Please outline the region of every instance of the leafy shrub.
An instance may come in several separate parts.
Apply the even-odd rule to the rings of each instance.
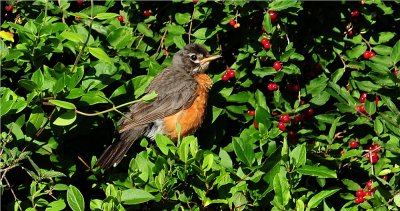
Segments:
[[[116,1],[92,2],[80,0],[75,2],[38,0],[1,2],[2,18],[0,35],[1,57],[1,117],[2,137],[1,164],[2,206],[11,210],[62,210],[68,207],[73,210],[160,209],[172,210],[185,209],[285,210],[336,209],[398,210],[400,206],[399,180],[400,148],[400,95],[398,69],[400,58],[400,6],[398,2],[365,1],[357,2],[326,2],[322,4],[293,1],[252,2],[238,1],[217,2],[197,1],[152,2]],[[155,95],[142,96],[146,87],[155,75],[170,64],[174,53],[190,42],[203,43],[210,52],[223,54],[223,59],[212,64],[208,73],[214,82],[205,122],[195,136],[184,137],[176,143],[159,134],[154,142],[144,139],[138,141],[119,166],[106,172],[93,165],[105,146],[118,139],[116,124],[123,108],[117,106],[137,99],[151,100]]]

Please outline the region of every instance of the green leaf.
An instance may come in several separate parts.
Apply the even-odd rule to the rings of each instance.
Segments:
[[[377,117],[374,121],[374,129],[376,133],[376,134],[380,135],[383,131],[383,125],[382,121],[378,118]]]
[[[186,136],[181,142],[179,146],[178,153],[178,155],[181,161],[182,161],[186,164],[188,160],[189,156],[189,150],[190,152],[189,145],[191,140],[186,138]]]
[[[330,98],[330,94],[328,92],[324,91],[322,91],[319,95],[315,95],[310,101],[310,103],[321,106],[328,102],[328,101]]]
[[[28,132],[27,130],[28,135],[32,135],[37,132],[40,127],[41,127],[45,120],[44,112],[39,106],[35,106],[32,111],[29,117],[27,128]]]
[[[175,19],[178,24],[182,25],[187,23],[190,22],[191,15],[188,13],[175,13]]]
[[[64,199],[60,199],[56,201],[54,201],[52,202],[47,205],[46,211],[56,211],[65,210],[66,206],[65,201],[64,203]]]
[[[272,75],[276,74],[276,70],[274,68],[270,67],[264,67],[266,68],[255,69],[251,72],[255,75],[262,78],[266,76]]]
[[[41,89],[44,83],[44,77],[42,71],[39,69],[33,73],[31,79],[37,86],[38,89]]]
[[[169,153],[170,149],[173,154],[174,152],[175,146],[173,142],[167,137],[161,134],[157,134],[155,140],[158,147],[164,155],[168,155],[168,151]]]
[[[88,50],[89,48],[89,53],[101,61],[109,62],[110,63],[112,62],[109,56],[100,48],[95,48],[89,47]]]
[[[244,141],[238,138],[234,138],[233,141],[233,146],[236,156],[237,154],[238,159],[244,163],[248,166],[251,166],[255,159],[255,156],[254,151],[252,147],[252,144],[247,141]]]
[[[214,158],[213,154],[209,154],[205,156],[203,160],[202,167],[202,168],[205,172],[211,169],[214,162]]]
[[[397,64],[400,60],[400,40],[398,41],[397,41],[392,50],[390,57],[393,63],[393,64]]]
[[[348,190],[356,191],[362,188],[361,187],[358,183],[357,183],[351,180],[347,179],[343,179],[341,180],[344,185],[346,185]]]
[[[153,92],[147,94],[140,99],[141,101],[148,102],[152,102],[158,95],[155,91],[151,91]]]
[[[272,33],[273,27],[271,21],[270,16],[268,12],[267,11],[264,15],[264,16],[262,24],[264,28],[267,33]]]
[[[328,139],[329,137],[329,143],[331,144],[333,142],[336,130],[336,126],[337,127],[339,122],[341,118],[341,116],[340,116],[336,118],[332,124],[330,129],[329,132]]]
[[[122,203],[128,205],[140,204],[154,199],[155,197],[147,191],[139,189],[128,189],[122,191],[121,198]]]
[[[76,108],[74,104],[64,101],[58,100],[49,100],[49,102],[57,106],[67,109],[71,109],[75,110]]]
[[[107,36],[107,40],[113,48],[117,49],[118,50],[126,48],[128,48],[132,45],[133,41],[132,33],[131,30],[130,30],[126,28],[117,28],[117,29],[113,31]]]
[[[208,28],[200,28],[194,32],[193,35],[196,38],[202,40],[208,39],[212,37],[220,30],[219,28],[215,29],[214,27],[214,29]]]
[[[67,201],[70,208],[74,211],[84,211],[85,209],[85,205],[83,196],[79,190],[75,186],[71,185],[70,185],[67,191]]]
[[[393,199],[394,199],[394,203],[395,203],[397,207],[400,207],[400,194],[399,193],[395,195]]]
[[[329,78],[324,77],[321,77],[311,80],[309,84],[307,85],[306,86],[307,92],[313,96],[313,97],[318,95],[326,88]]]
[[[108,102],[105,97],[105,94],[103,92],[99,91],[91,91],[85,94],[81,97],[80,101],[85,103],[89,105],[92,105],[102,103],[106,103]]]
[[[389,41],[394,37],[395,37],[396,34],[392,32],[381,32],[377,35],[372,35],[369,40],[370,44],[376,45],[379,44],[385,43]]]
[[[351,59],[355,59],[359,57],[367,50],[367,46],[364,44],[360,45],[356,45],[358,46],[352,48],[351,50],[347,50],[346,52],[347,56]]]
[[[340,80],[343,75],[345,71],[345,68],[340,68],[336,70],[332,75],[332,82],[335,83],[336,83]]]
[[[113,13],[101,13],[97,14],[94,18],[96,18],[102,20],[111,19],[116,17],[120,15],[119,14]]]
[[[365,110],[369,115],[371,115],[375,113],[376,111],[376,106],[375,102],[376,101],[372,102],[368,100],[366,100],[364,104]]]
[[[362,151],[361,150],[357,150],[353,149],[353,150],[346,151],[340,158],[340,160],[342,160],[353,157],[360,157],[362,155]]]
[[[270,10],[277,11],[279,11],[287,9],[293,7],[297,7],[299,3],[295,0],[276,0],[269,4],[270,8]]]
[[[309,210],[313,208],[316,208],[322,201],[323,200],[334,194],[340,190],[340,188],[338,188],[334,189],[324,190],[313,196],[308,203],[307,208],[307,210]]]
[[[219,154],[220,159],[221,157],[221,165],[225,168],[232,169],[233,165],[233,163],[230,156],[229,155],[226,151],[221,148]]]
[[[140,22],[139,24],[138,22],[137,29],[137,30],[145,36],[148,37],[153,37],[153,33],[152,30],[150,30],[147,26],[147,25],[142,22]]]
[[[275,176],[273,182],[273,186],[275,194],[273,201],[276,202],[283,207],[287,205],[289,201],[290,197],[290,187],[288,181],[288,180],[285,175],[281,172]]]
[[[38,88],[38,86],[34,81],[26,79],[22,79],[18,81],[18,84],[22,87],[31,92]]]
[[[301,174],[313,176],[320,178],[337,178],[337,176],[335,171],[331,170],[324,166],[314,166],[306,165],[297,169],[296,171]]]
[[[305,144],[300,144],[302,145],[299,145],[294,149],[290,152],[289,156],[291,160],[294,164],[296,167],[300,167],[304,165],[305,165],[306,161],[306,148]]]
[[[73,32],[67,31],[63,31],[60,35],[65,39],[69,40],[76,43],[84,43],[85,37],[86,36]]]
[[[68,111],[64,113],[59,116],[54,120],[53,124],[59,126],[66,126],[72,124],[76,119],[76,115],[75,111],[69,110]]]
[[[168,24],[167,23],[166,28],[169,34],[178,35],[186,34],[185,33],[185,29],[181,26],[173,24]]]

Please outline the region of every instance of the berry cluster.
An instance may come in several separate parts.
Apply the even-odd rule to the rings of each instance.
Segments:
[[[375,56],[376,54],[372,51],[365,51],[363,54],[364,59],[369,59]]]
[[[269,40],[266,38],[262,38],[261,42],[265,49],[270,49],[271,45]]]
[[[11,5],[6,5],[5,8],[6,11],[9,12],[13,11],[14,7]]]
[[[374,188],[372,188],[373,182],[374,181],[370,180],[366,183],[365,187],[356,191],[355,196],[356,196],[355,201],[356,204],[359,204],[369,199],[374,195],[372,194],[376,191],[376,187]]]
[[[381,150],[381,148],[379,144],[375,143],[375,144],[370,145],[366,151],[367,151],[365,155],[364,155],[370,163],[375,164],[379,161],[379,156],[378,154]]]
[[[152,15],[152,11],[150,10],[145,10],[144,12],[143,10],[143,15],[144,17],[148,17]]]
[[[229,22],[230,25],[235,28],[239,28],[240,27],[240,23],[238,23],[233,19],[232,18]]]
[[[227,67],[226,72],[222,77],[221,80],[223,81],[227,81],[232,78],[235,78],[235,71],[230,68],[228,68]]]

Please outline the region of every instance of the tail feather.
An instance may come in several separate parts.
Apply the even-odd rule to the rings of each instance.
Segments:
[[[145,124],[144,126],[138,127],[135,128],[127,131],[124,131],[121,135],[120,140],[114,143],[107,148],[100,157],[96,163],[97,166],[99,166],[104,169],[107,169],[120,163],[124,156],[136,140],[143,135],[146,130],[147,126]]]

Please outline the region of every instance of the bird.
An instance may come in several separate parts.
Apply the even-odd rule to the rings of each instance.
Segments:
[[[208,68],[210,62],[221,57],[220,55],[210,55],[204,46],[192,43],[185,46],[174,55],[172,59],[171,65],[163,70],[154,78],[146,89],[145,93],[157,92],[157,97],[151,102],[138,102],[130,106],[128,110],[118,123],[118,131],[120,135],[120,139],[107,147],[95,164],[104,169],[117,166],[121,161],[127,152],[136,140],[142,137],[147,137],[154,141],[157,134],[162,134],[167,136],[173,140],[192,134],[200,127],[204,119],[207,104],[208,94],[213,84],[211,79],[205,72]],[[178,123],[180,126],[180,135],[176,130]]]

